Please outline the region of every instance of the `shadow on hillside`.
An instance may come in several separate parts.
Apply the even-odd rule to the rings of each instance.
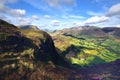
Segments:
[[[74,38],[81,40],[87,40],[85,38],[78,36],[73,35],[71,34],[65,33],[62,35],[67,36]]]
[[[94,65],[106,63],[106,61],[97,56],[95,56],[93,60],[89,63],[89,66],[94,66]]]
[[[120,73],[120,67],[119,69],[120,64],[120,60],[118,60],[108,63],[99,64],[94,66],[88,67],[83,69],[77,68],[76,72],[77,72],[79,77],[80,74],[84,76],[83,80],[87,80],[85,79],[90,80],[120,80],[120,75],[119,77]]]
[[[68,53],[69,54],[70,51],[72,51],[76,53],[76,52],[80,52],[80,48],[79,50],[76,46],[72,45],[70,46],[66,49],[67,50],[63,52],[62,55],[63,56],[65,57]],[[76,54],[72,54],[70,55],[74,55]]]
[[[25,37],[13,36],[9,36],[5,39],[7,40],[1,40],[0,43],[0,51],[1,53],[8,52],[21,52],[25,50],[30,48],[34,48],[35,46],[35,45],[32,41],[32,40]]]
[[[66,58],[66,56],[69,57],[73,57],[78,58],[76,57],[78,53],[83,52],[83,49],[91,49],[86,47],[80,46],[70,45],[72,46],[70,46],[66,49],[67,50],[61,53],[62,58],[63,57]],[[100,64],[106,63],[106,61],[97,56],[93,56],[94,58],[94,59],[90,61],[86,60],[85,58],[85,62],[88,61],[86,62],[91,62],[83,67],[87,67],[90,66],[88,67]],[[69,64],[72,66],[76,68],[77,66],[78,68],[82,67],[82,65],[76,64]],[[84,54],[85,57],[89,57],[91,55],[84,53],[82,53],[80,54]],[[57,51],[61,52],[58,48],[57,47]]]
[[[83,48],[84,49],[89,49],[86,47],[80,46],[70,45],[63,53],[62,51],[62,56],[66,56],[64,55],[69,54],[70,51],[73,51],[74,52],[73,55],[77,55],[76,54],[81,52]]]
[[[11,52],[15,53],[19,53],[23,52],[23,51],[28,49],[30,48],[34,49],[34,53],[33,54],[36,60],[46,62],[51,61],[56,64],[58,65],[67,66],[67,64],[64,59],[65,58],[63,58],[59,55],[55,49],[54,43],[53,43],[52,39],[48,37],[45,41],[45,42],[39,39],[39,38],[35,39],[39,41],[40,40],[41,43],[38,43],[39,44],[39,48],[36,44],[36,43],[33,43],[34,40],[32,40],[23,36],[22,37],[18,36],[9,36],[4,40],[0,40],[0,54],[8,53]]]

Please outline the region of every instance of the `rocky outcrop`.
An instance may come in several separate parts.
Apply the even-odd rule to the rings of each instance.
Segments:
[[[50,69],[55,68],[57,64],[58,65],[67,65],[67,64],[64,60],[64,59],[60,57],[58,53],[57,53],[52,39],[50,35],[43,31],[24,30],[21,30],[16,27],[15,26],[4,21],[0,20],[0,78],[1,80],[6,79],[11,79],[6,77],[11,77],[13,80],[13,76],[18,76],[20,80],[24,80],[20,78],[22,77],[30,77],[31,73],[39,69],[43,69],[43,73],[45,68],[41,68],[42,65],[46,66],[50,66]],[[25,75],[26,73],[26,76]]]

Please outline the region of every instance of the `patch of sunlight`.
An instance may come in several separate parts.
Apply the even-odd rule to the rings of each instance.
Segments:
[[[22,30],[25,36],[29,37],[27,38],[38,37],[44,39],[45,38],[43,34],[45,32],[39,31],[27,30]]]
[[[92,55],[96,55],[100,53],[97,52],[99,51],[93,50],[84,49],[84,51],[83,49],[84,53]]]
[[[76,58],[73,57],[70,59],[72,64],[77,64],[83,66],[81,65],[85,65],[85,60],[80,60]]]

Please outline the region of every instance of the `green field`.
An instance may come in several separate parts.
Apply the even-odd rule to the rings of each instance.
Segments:
[[[115,59],[120,59],[120,42],[118,42],[111,38],[87,38],[89,37],[76,38],[72,36],[65,36],[61,35],[57,35],[56,34],[57,38],[55,41],[54,39],[55,45],[58,51],[61,56],[65,57],[66,60],[71,64],[73,64],[79,66],[92,66],[98,64],[107,63],[113,61],[117,60]]]

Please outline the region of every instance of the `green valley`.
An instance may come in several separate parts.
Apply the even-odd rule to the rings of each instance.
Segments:
[[[115,40],[120,40],[112,37],[107,36],[103,37],[89,37],[89,35],[88,33],[85,37],[84,34],[77,34],[77,37],[76,34],[77,30],[74,35],[74,32],[68,35],[65,35],[63,34],[67,32],[65,31],[60,31],[64,33],[60,34],[57,34],[60,32],[55,32],[55,34],[50,34],[53,35],[53,39],[55,43],[55,45],[57,49],[59,54],[61,54],[61,56],[65,57],[67,61],[71,64],[75,64],[75,65],[84,67],[85,66],[94,66],[94,65],[106,63],[117,60],[118,59],[120,59],[120,42],[119,42]],[[91,35],[93,35],[92,33]]]
[[[106,33],[102,32],[101,28],[99,33],[97,29],[97,32],[100,34],[95,34],[96,30],[94,31],[94,27],[90,27],[89,34],[87,33],[88,31],[84,32],[88,34],[79,34],[81,33],[79,29],[75,29],[75,34],[71,29],[67,29],[68,32],[66,34],[66,30],[53,32],[48,34],[47,32],[40,30],[35,30],[38,28],[31,28],[31,26],[25,27],[27,26],[21,28],[23,29],[18,28],[12,24],[9,23],[3,20],[0,20],[0,80],[11,80],[15,79],[16,80],[54,80],[58,79],[67,80],[86,80],[93,79],[96,75],[97,73],[98,78],[106,79],[110,79],[115,78],[113,79],[119,80],[119,76],[120,70],[119,72],[120,60],[120,51],[119,47],[120,47],[119,35],[117,35],[117,36],[113,34],[109,35]],[[83,33],[86,29],[81,32]],[[101,35],[101,34],[105,34],[106,35]]]

